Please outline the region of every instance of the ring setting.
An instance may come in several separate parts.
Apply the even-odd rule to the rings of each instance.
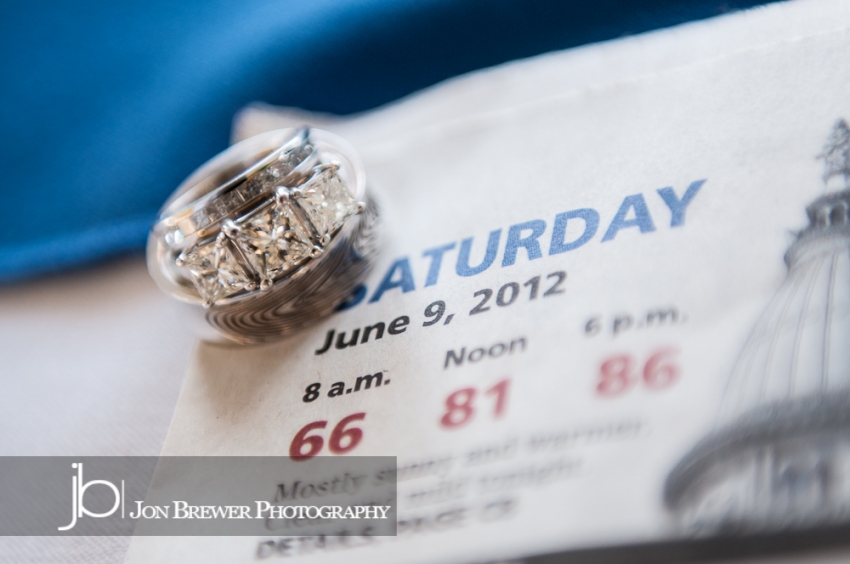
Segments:
[[[271,131],[233,146],[190,176],[165,205],[148,239],[148,267],[160,288],[185,302],[205,307],[207,321],[227,337],[241,342],[260,342],[287,335],[337,307],[358,284],[370,266],[376,250],[377,205],[367,194],[362,164],[354,151],[340,138],[317,129]]]

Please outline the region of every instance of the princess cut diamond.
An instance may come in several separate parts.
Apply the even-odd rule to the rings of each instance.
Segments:
[[[211,306],[218,300],[234,294],[244,289],[249,289],[254,286],[250,276],[239,263],[234,254],[232,247],[226,242],[219,243],[212,242],[207,244],[197,245],[185,251],[178,257],[178,261],[189,274],[193,283],[206,304]]]
[[[310,255],[312,247],[308,234],[304,231],[299,222],[292,217],[288,206],[275,203],[259,210],[240,225],[238,233],[234,239],[253,269],[257,272],[262,280],[269,282],[282,273],[288,270]]]
[[[338,165],[324,165],[298,190],[298,205],[302,208],[312,224],[320,238],[331,234],[344,224],[345,219],[356,213],[358,209],[358,202],[352,197],[338,173]]]

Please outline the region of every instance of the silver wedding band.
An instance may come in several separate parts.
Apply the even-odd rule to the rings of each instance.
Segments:
[[[378,249],[378,208],[367,191],[363,164],[354,150],[343,139],[324,131],[306,128],[279,130],[261,134],[236,144],[209,161],[183,182],[165,204],[149,234],[147,250],[148,269],[161,290],[199,310],[219,335],[241,343],[260,343],[285,337],[327,315],[348,298],[369,271]]]

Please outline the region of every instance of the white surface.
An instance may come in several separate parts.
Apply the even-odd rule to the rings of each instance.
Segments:
[[[0,396],[0,427],[5,431],[0,439],[0,455],[61,455],[68,456],[117,455],[159,455],[194,340],[187,332],[170,300],[156,289],[141,258],[136,257],[78,272],[72,272],[1,289],[0,298],[0,340],[3,344],[3,392]]]
[[[195,339],[179,321],[179,312],[165,295],[159,292],[148,275],[143,258],[133,257],[87,270],[67,273],[0,289],[0,342],[2,346],[2,391],[0,403],[0,456],[78,456],[159,455]],[[67,563],[120,562],[129,543],[129,538],[93,537],[0,537],[0,562]]]

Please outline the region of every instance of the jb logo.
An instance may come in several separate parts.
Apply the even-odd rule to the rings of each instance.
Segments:
[[[83,463],[73,463],[71,467],[77,469],[77,475],[72,477],[72,518],[70,523],[64,527],[58,527],[58,531],[66,531],[72,529],[76,524],[78,518],[82,518],[85,515],[95,518],[102,518],[111,516],[121,505],[123,514],[124,480],[121,481],[121,487],[120,491],[113,483],[105,480],[93,480],[86,483],[83,482]],[[97,513],[87,510],[84,504],[84,496],[86,491],[89,487],[97,484],[105,486],[111,489],[115,500],[112,508],[108,511],[101,513]]]

